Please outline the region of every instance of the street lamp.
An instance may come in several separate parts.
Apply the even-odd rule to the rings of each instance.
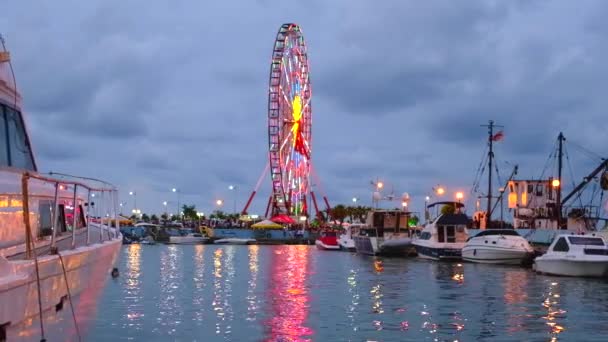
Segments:
[[[234,190],[234,195],[233,202],[234,200],[233,209],[234,213],[237,213],[236,207],[237,195],[237,187],[233,185],[231,185],[227,188],[232,191]]]
[[[135,191],[131,191],[130,190],[129,195],[134,197],[133,208],[133,209],[137,209],[137,203],[136,205],[137,199],[137,193]]]
[[[441,196],[445,194],[445,188],[440,186],[436,188],[435,191],[437,195]]]
[[[172,188],[172,192],[177,194],[177,212],[179,218],[180,216],[180,193],[179,189],[175,188]]]
[[[221,207],[223,204],[223,200],[219,199],[217,200],[215,201],[217,202],[215,202],[218,207]]]
[[[352,200],[353,203],[355,203],[359,200],[358,199],[357,197],[353,197]]]

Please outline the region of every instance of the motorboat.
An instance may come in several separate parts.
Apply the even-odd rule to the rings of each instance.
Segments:
[[[603,277],[608,276],[608,247],[605,240],[602,237],[593,235],[580,235],[560,234],[551,244],[546,254],[535,258],[533,267],[536,272],[544,274],[564,276],[589,277]]]
[[[426,224],[419,237],[413,241],[419,257],[434,260],[460,260],[462,257],[462,251],[469,236],[467,227],[470,222],[469,217],[463,213],[462,209],[464,205],[457,202],[438,202],[429,205],[429,207],[440,204],[455,208],[454,212],[445,212],[432,221]]]
[[[338,239],[337,232],[333,231],[325,230],[326,231],[321,231],[320,236],[315,240],[315,244],[318,249],[323,250],[340,250],[340,244],[338,243]]]
[[[209,238],[205,236],[190,229],[180,229],[179,235],[170,235],[168,242],[170,244],[203,244],[209,241]]]
[[[347,251],[356,252],[356,247],[354,239],[354,236],[357,235],[361,227],[365,227],[365,224],[359,224],[355,223],[347,226],[342,234],[339,235],[338,242],[340,248]]]
[[[0,124],[8,139],[2,139],[0,158],[0,214],[2,225],[0,235],[0,340],[12,341],[75,340],[74,332],[67,335],[68,331],[84,331],[83,319],[94,312],[96,303],[116,263],[122,245],[119,218],[115,208],[118,191],[113,185],[88,178],[61,174],[43,174],[38,172],[38,165],[34,154],[22,107],[21,97],[15,85],[10,65],[10,55],[4,48],[4,42],[0,39]]]
[[[247,245],[256,243],[256,239],[246,238],[223,238],[214,241],[214,244],[222,244],[241,245]]]
[[[368,212],[365,225],[359,228],[358,234],[354,235],[355,248],[357,253],[369,255],[400,256],[407,256],[416,254],[412,241],[414,234],[414,229],[410,228],[409,220],[412,216],[410,212],[399,210],[387,210],[381,209]]]
[[[476,235],[469,238],[462,250],[462,260],[479,263],[500,264],[512,264],[516,265],[525,264],[531,262],[534,254],[534,250],[527,240],[519,234],[516,230],[510,229],[487,229],[481,231]]]

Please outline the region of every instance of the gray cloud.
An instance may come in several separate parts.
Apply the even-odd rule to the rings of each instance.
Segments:
[[[280,24],[287,20],[301,23],[308,44],[313,86],[313,162],[319,177],[318,192],[326,193],[332,202],[345,202],[355,195],[366,201],[372,196],[369,181],[379,176],[398,193],[409,192],[419,208],[433,185],[441,183],[451,189],[469,190],[487,138],[481,125],[492,119],[505,126],[505,140],[495,146],[502,176],[511,171],[508,162],[520,164],[522,176],[539,176],[560,129],[573,141],[604,155],[607,100],[603,93],[608,77],[604,39],[606,5],[600,1],[546,3],[469,1],[457,5],[443,1],[377,3],[345,1],[279,2],[178,2],[166,3],[104,1],[42,4],[14,3],[4,6],[0,26],[12,51],[17,76],[31,124],[34,146],[41,168],[105,178],[120,185],[125,194],[134,189],[145,210],[162,210],[162,200],[177,201],[170,188],[181,188],[180,201],[194,203],[206,211],[213,209],[213,199],[237,196],[240,208],[256,183],[267,161],[267,86],[271,45]],[[271,183],[264,180],[253,209],[263,212]],[[578,177],[590,165],[589,158],[578,159],[573,148],[571,161]],[[228,184],[237,184],[238,193],[227,191]]]

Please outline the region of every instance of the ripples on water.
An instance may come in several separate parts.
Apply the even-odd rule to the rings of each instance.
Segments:
[[[486,265],[429,262],[413,259],[379,259],[348,253],[319,251],[309,246],[219,246],[209,245],[187,246],[152,246],[130,245],[123,248],[120,264],[121,276],[109,282],[98,306],[98,313],[86,339],[90,341],[128,340],[155,341],[486,341],[558,341],[565,340],[608,341],[608,282],[600,280],[562,278],[537,275],[527,269]]]

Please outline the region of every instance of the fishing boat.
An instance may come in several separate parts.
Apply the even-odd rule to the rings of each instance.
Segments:
[[[377,209],[371,211],[367,214],[365,226],[361,227],[357,235],[354,235],[355,247],[357,253],[369,255],[402,256],[407,256],[415,254],[415,250],[412,242],[413,230],[408,223],[412,213],[402,210],[393,210]]]
[[[340,250],[340,246],[338,240],[337,232],[328,230],[325,230],[320,233],[319,237],[315,240],[315,244],[318,249],[323,250]]]
[[[439,260],[460,260],[462,257],[462,251],[469,236],[467,227],[470,223],[470,219],[463,211],[464,204],[457,202],[442,201],[433,203],[427,206],[427,209],[435,206],[442,205],[452,208],[451,212],[445,212],[433,220],[426,224],[419,237],[413,241],[418,257],[426,259]]]
[[[587,235],[581,235],[561,234],[553,241],[546,254],[538,257],[534,260],[534,270],[539,273],[553,275],[583,277],[604,277],[608,276],[608,247],[605,240],[599,236]]]
[[[530,262],[535,252],[526,239],[519,235],[517,231],[513,229],[487,229],[468,239],[462,250],[462,258],[466,261],[478,263],[503,264],[524,264]]]
[[[39,173],[24,115],[22,111],[22,99],[15,85],[9,54],[4,47],[4,41],[0,38],[0,129],[7,134],[0,152],[0,221],[2,225],[0,236],[0,340],[14,341],[25,340],[81,340],[82,320],[93,312],[94,306],[117,260],[122,242],[116,205],[118,196],[117,189],[107,182],[57,173],[49,174]]]

